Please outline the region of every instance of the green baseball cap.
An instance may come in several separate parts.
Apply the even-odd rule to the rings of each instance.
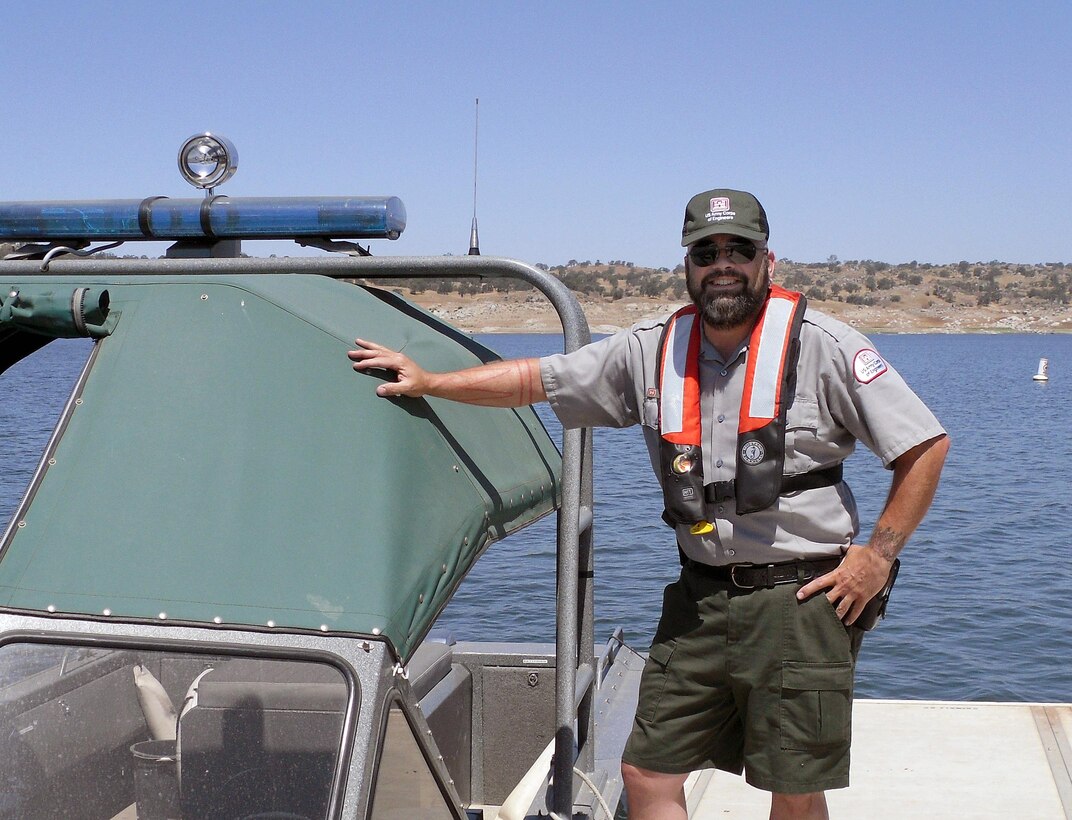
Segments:
[[[739,236],[757,242],[765,242],[769,237],[769,228],[765,211],[755,196],[747,192],[728,189],[715,189],[695,195],[687,204],[682,232],[682,246],[687,246],[713,235],[724,234]]]

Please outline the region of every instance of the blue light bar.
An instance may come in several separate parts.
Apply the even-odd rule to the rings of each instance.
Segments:
[[[34,202],[0,202],[0,240],[47,242],[62,240],[83,239],[94,242],[107,241],[208,239],[287,239],[301,237],[319,237],[331,239],[397,239],[406,226],[406,212],[398,197],[301,197],[231,198],[218,196],[204,199],[172,199],[157,196],[142,200],[105,200]]]

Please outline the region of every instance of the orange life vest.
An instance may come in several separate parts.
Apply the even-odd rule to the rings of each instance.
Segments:
[[[785,416],[794,396],[800,332],[807,300],[804,296],[773,284],[750,336],[744,388],[739,416],[735,477],[732,482],[719,482],[722,498],[706,499],[703,469],[699,365],[703,321],[696,306],[689,305],[676,312],[665,326],[659,347],[656,378],[659,395],[660,457],[665,508],[664,517],[670,525],[689,524],[697,534],[711,530],[706,511],[706,501],[735,499],[737,515],[769,508],[783,491]]]

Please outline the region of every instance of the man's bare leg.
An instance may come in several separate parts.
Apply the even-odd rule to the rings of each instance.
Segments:
[[[684,790],[687,774],[666,774],[643,769],[623,762],[622,767],[623,780],[627,794],[630,820],[687,820],[687,813]]]
[[[805,794],[772,794],[770,820],[828,820],[829,816],[824,791]]]

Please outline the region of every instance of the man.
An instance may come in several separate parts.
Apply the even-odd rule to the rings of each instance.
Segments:
[[[645,322],[567,355],[495,363],[454,373],[430,374],[402,355],[361,339],[350,355],[355,369],[384,368],[396,372],[398,381],[377,386],[380,396],[433,396],[476,404],[511,406],[548,400],[565,427],[641,425],[683,562],[680,579],[665,590],[662,616],[643,672],[637,715],[622,761],[631,816],[635,820],[686,818],[683,784],[690,770],[712,766],[746,775],[748,783],[772,793],[771,818],[826,818],[825,789],[847,787],[853,671],[862,631],[853,624],[889,577],[893,561],[932,503],[949,440],[934,416],[860,333],[805,306],[803,297],[772,284],[776,256],[767,247],[769,228],[763,207],[750,193],[723,189],[698,194],[687,205],[682,235],[686,281],[693,304],[659,320]],[[855,541],[859,528],[855,501],[841,477],[841,464],[860,440],[894,472],[890,492],[868,543]]]

